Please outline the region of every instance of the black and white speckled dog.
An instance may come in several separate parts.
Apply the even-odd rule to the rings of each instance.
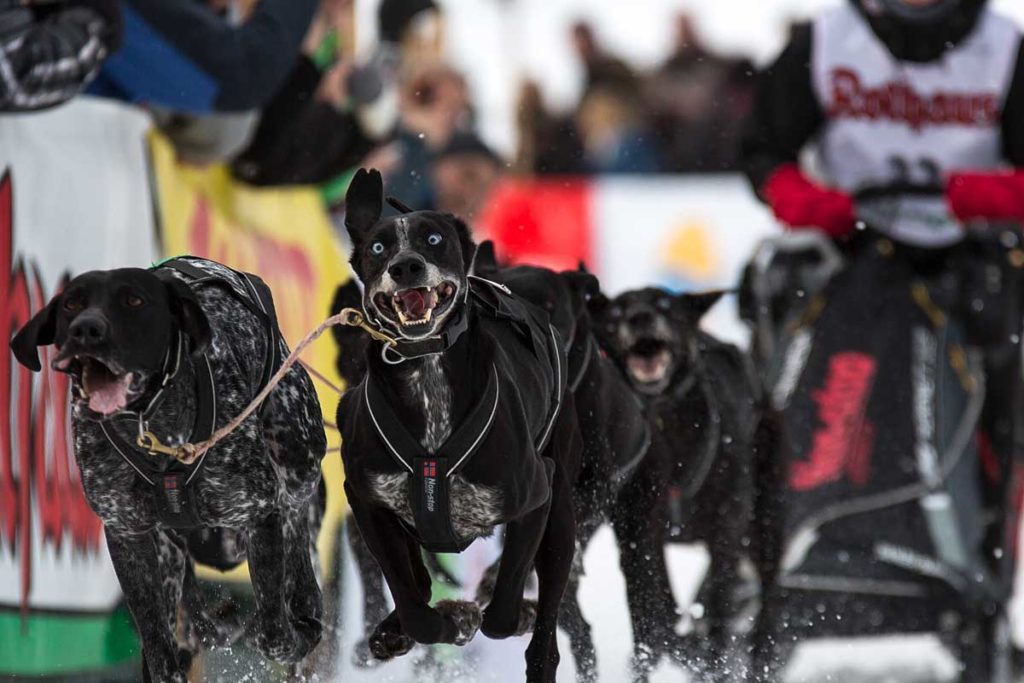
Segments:
[[[554,681],[558,660],[555,628],[574,553],[575,523],[571,489],[580,469],[581,445],[572,394],[566,390],[567,359],[561,338],[544,311],[511,294],[504,287],[468,275],[475,246],[465,225],[449,214],[418,210],[396,218],[382,219],[383,187],[379,172],[358,171],[346,197],[346,225],[353,242],[352,267],[364,285],[363,308],[369,320],[398,339],[394,345],[375,341],[369,346],[364,381],[344,394],[338,410],[348,501],[362,537],[380,565],[397,606],[371,636],[370,648],[382,660],[407,653],[415,643],[466,643],[479,628],[487,637],[504,638],[526,631],[533,621],[533,636],[526,653],[528,681]],[[476,603],[447,601],[429,606],[431,583],[419,550],[460,551],[504,522],[506,529],[503,552],[493,596],[481,615]],[[523,601],[524,584],[533,565],[538,573],[539,597],[535,610]]]
[[[191,558],[180,530],[211,527],[239,530],[247,550],[257,607],[256,644],[268,658],[289,663],[303,659],[319,641],[321,630],[321,598],[311,558],[311,544],[319,525],[320,462],[326,450],[320,407],[306,371],[294,366],[261,407],[226,438],[189,466],[154,450],[159,442],[170,447],[200,440],[236,416],[257,394],[288,350],[277,328],[268,289],[259,279],[201,259],[185,258],[148,270],[130,268],[86,273],[77,277],[16,335],[10,344],[18,361],[35,371],[42,369],[37,347],[56,344],[57,353],[45,352],[52,368],[72,375],[73,428],[76,457],[87,499],[103,522],[110,555],[141,639],[147,679],[184,683],[190,654],[176,642],[178,608]]]

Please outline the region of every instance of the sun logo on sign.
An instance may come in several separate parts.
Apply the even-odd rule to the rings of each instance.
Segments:
[[[705,222],[690,219],[670,233],[660,249],[663,279],[679,289],[691,289],[716,280],[720,269],[720,261],[718,253],[708,233],[709,226]]]

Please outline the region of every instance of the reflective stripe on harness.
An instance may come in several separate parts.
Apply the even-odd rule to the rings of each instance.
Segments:
[[[416,529],[409,529],[426,549],[433,552],[461,552],[472,542],[472,538],[465,540],[459,538],[452,525],[449,494],[451,477],[464,467],[476,452],[493,425],[501,394],[496,367],[492,363],[492,371],[482,397],[476,402],[464,421],[435,453],[430,453],[408,432],[384,396],[371,372],[366,374],[363,385],[363,397],[374,428],[396,461],[410,473],[410,502]]]

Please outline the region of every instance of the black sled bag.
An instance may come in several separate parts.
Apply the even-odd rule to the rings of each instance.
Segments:
[[[981,570],[981,549],[984,526],[975,435],[984,395],[979,362],[965,348],[962,327],[935,301],[944,301],[936,285],[878,245],[868,245],[810,303],[801,320],[791,327],[770,382],[773,404],[781,413],[784,490],[778,509],[784,537],[780,574],[783,585],[808,589],[918,596],[946,589],[963,590],[968,577]]]

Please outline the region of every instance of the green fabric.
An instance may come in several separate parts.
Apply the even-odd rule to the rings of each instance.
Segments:
[[[330,30],[324,37],[320,44],[312,54],[311,59],[316,66],[321,70],[325,70],[333,64],[339,51],[341,41],[335,30]]]
[[[357,169],[350,169],[332,179],[320,184],[319,188],[321,196],[328,207],[334,206],[343,203],[345,195]]]
[[[8,675],[32,676],[85,673],[120,666],[138,657],[140,647],[127,610],[123,605],[111,614],[88,615],[34,613],[29,615],[23,625],[21,615],[15,611],[0,611],[0,676]]]
[[[150,268],[153,269],[158,268],[170,261],[187,256],[189,255],[176,255],[172,256],[169,256],[158,261],[152,264]]]

